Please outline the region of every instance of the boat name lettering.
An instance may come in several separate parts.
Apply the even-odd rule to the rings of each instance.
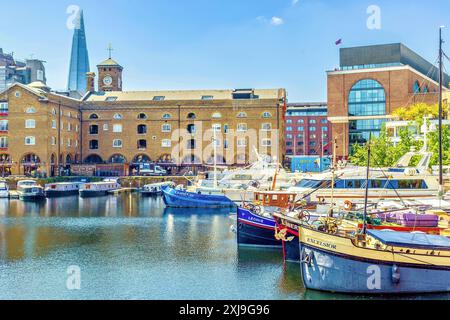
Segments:
[[[310,238],[307,238],[307,242],[315,245],[323,247],[328,248],[335,250],[337,249],[336,245],[329,243],[322,242],[322,241]]]

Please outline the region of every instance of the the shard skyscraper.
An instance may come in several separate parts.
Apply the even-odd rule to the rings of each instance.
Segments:
[[[85,94],[87,84],[86,73],[90,71],[88,54],[84,22],[83,11],[81,10],[74,22],[75,24],[73,37],[68,84],[68,90],[71,96],[77,97],[77,94],[81,96]]]

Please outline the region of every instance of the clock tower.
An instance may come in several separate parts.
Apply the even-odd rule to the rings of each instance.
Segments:
[[[123,67],[121,66],[115,61],[111,57],[111,47],[110,50],[110,55],[108,59],[104,61],[97,65],[99,77],[98,80],[98,86],[99,90],[104,92],[109,91],[122,91],[122,75]]]

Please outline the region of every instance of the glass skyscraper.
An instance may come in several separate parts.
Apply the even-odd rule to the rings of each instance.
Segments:
[[[72,94],[77,91],[80,95],[84,95],[86,92],[87,81],[86,77],[86,73],[90,71],[88,54],[84,24],[83,11],[80,11],[79,15],[75,22],[74,34],[73,36],[70,66],[68,84],[68,92]]]

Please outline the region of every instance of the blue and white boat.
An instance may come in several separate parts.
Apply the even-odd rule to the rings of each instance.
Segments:
[[[368,230],[367,234],[351,236],[322,232],[299,224],[299,234],[300,240],[299,251],[301,255],[301,274],[304,285],[309,289],[324,291],[344,293],[373,294],[392,294],[435,293],[450,292],[450,239],[442,236],[419,233],[407,233],[401,232]]]
[[[275,238],[276,225],[275,221],[271,215],[264,216],[255,212],[250,209],[239,207],[237,211],[237,241],[239,246],[256,246],[278,248],[282,248],[282,241]]]
[[[188,192],[184,190],[180,190],[169,186],[165,186],[161,188],[163,195],[163,200],[167,207],[180,208],[220,208],[233,207],[236,205],[231,200],[224,196],[216,195],[211,195],[199,193]]]

